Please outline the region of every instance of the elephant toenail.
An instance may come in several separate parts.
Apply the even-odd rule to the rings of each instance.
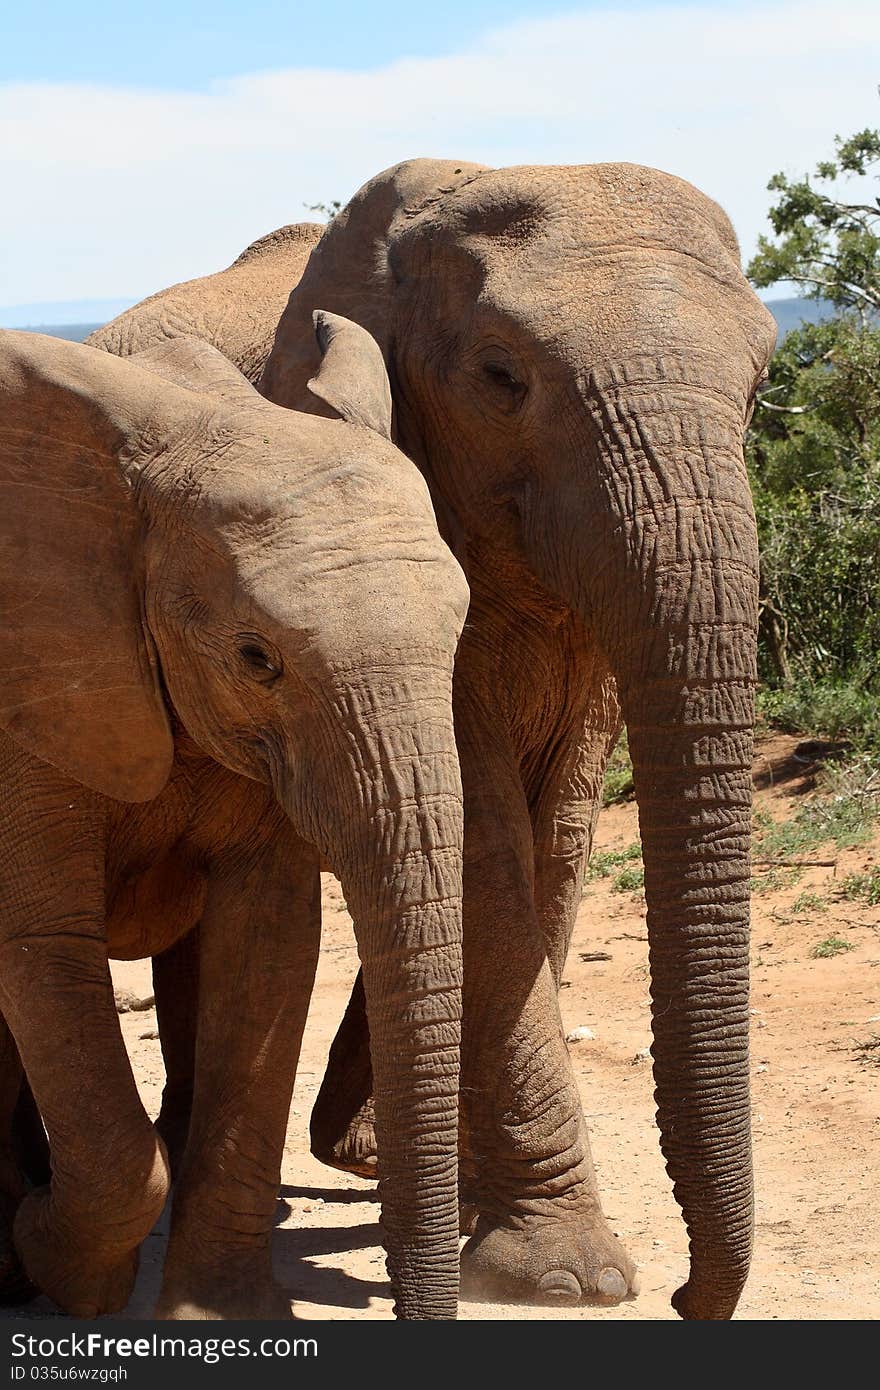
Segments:
[[[541,1277],[538,1283],[538,1290],[545,1299],[554,1303],[573,1306],[580,1303],[582,1295],[580,1283],[574,1275],[568,1271],[562,1270],[556,1270],[547,1273]]]
[[[610,1298],[624,1298],[627,1294],[628,1290],[626,1281],[620,1271],[612,1267],[607,1267],[601,1271],[597,1283],[598,1293]]]

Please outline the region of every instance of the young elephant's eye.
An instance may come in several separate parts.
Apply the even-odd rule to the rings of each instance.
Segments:
[[[240,657],[248,673],[251,677],[264,683],[270,683],[279,677],[282,673],[282,667],[280,661],[274,657],[258,642],[252,639],[246,639],[241,641],[238,648]]]

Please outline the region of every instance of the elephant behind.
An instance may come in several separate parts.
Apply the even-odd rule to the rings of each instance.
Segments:
[[[276,327],[290,292],[299,279],[310,253],[322,234],[322,225],[302,223],[284,226],[251,243],[227,269],[170,287],[146,298],[88,336],[86,343],[121,357],[130,356],[180,336],[198,338],[217,348],[253,384],[259,380],[274,339]]]
[[[427,477],[441,528],[469,577],[472,607],[456,662],[455,715],[466,803],[463,1088],[471,1196],[481,1214],[464,1265],[480,1287],[570,1301],[591,1293],[619,1298],[635,1285],[631,1263],[602,1218],[576,1084],[563,1040],[556,993],[578,904],[606,763],[622,721],[628,726],[645,861],[656,1088],[661,1144],[690,1235],[691,1274],[672,1302],[684,1318],[730,1318],[749,1270],[752,1230],[748,1052],[749,845],[757,612],[757,535],[743,456],[743,434],[774,343],[776,327],[742,275],[734,230],[719,207],[680,178],[629,164],[493,169],[451,161],[412,160],[371,179],[326,230],[284,312],[259,389],[278,404],[302,409],[316,358],[307,328],[318,302],[365,325],[382,345],[393,386],[396,439]],[[356,990],[312,1121],[315,1152],[353,1168],[363,1155],[369,1065],[361,1003]]]

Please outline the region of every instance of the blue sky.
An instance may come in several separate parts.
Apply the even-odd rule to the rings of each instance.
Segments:
[[[6,7],[0,39],[0,182],[4,190],[0,268],[0,307],[42,301],[137,299],[168,284],[226,266],[248,243],[280,224],[307,219],[306,204],[349,197],[369,176],[404,158],[427,155],[502,164],[631,161],[666,169],[696,183],[730,212],[747,256],[766,224],[767,180],[778,168],[800,174],[830,151],[832,135],[880,124],[880,5],[870,0],[817,0],[607,0],[453,0],[431,7],[408,0],[375,6],[332,0],[310,6],[266,0],[155,0],[148,5],[96,0],[45,0],[41,5]]]
[[[148,4],[119,0],[45,0],[41,3],[11,6],[4,16],[0,65],[0,81],[80,81],[197,90],[220,78],[284,67],[315,67],[351,71],[372,68],[405,56],[424,57],[456,53],[487,29],[525,18],[533,19],[579,11],[662,9],[661,0],[577,4],[576,0],[437,0],[383,0],[379,5],[362,0],[317,0],[313,5],[289,0],[155,0]],[[716,0],[716,8],[735,5],[736,0]]]

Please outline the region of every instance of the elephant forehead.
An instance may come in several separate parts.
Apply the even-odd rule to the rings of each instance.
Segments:
[[[201,438],[198,465],[184,472],[182,483],[172,478],[170,490],[186,494],[194,527],[209,533],[217,528],[279,526],[311,530],[317,522],[328,523],[338,518],[408,517],[435,528],[428,488],[415,465],[391,443],[367,428],[270,406],[254,425],[250,414],[243,429],[241,419],[231,418],[222,432],[222,448],[214,438],[210,450]]]
[[[651,250],[672,250],[699,258],[716,273],[732,277],[739,273],[739,250],[731,224],[720,207],[689,183],[673,175],[635,164],[605,164],[560,166],[521,166],[488,172],[459,191],[447,206],[436,205],[425,222],[452,225],[453,234],[471,242],[474,250],[490,254],[489,247],[501,242],[513,257],[526,258],[537,249],[552,252],[557,260],[593,253],[599,255],[639,245]]]

